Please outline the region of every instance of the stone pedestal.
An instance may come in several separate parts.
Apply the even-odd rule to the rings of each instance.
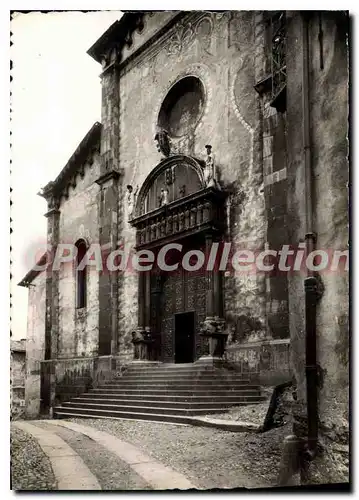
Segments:
[[[209,356],[203,356],[197,361],[201,363],[217,364],[216,362],[223,360],[224,353],[226,340],[228,335],[225,331],[225,319],[218,317],[207,317],[203,323],[200,331],[200,335],[206,338],[208,342],[209,350]]]
[[[150,357],[150,349],[153,342],[152,337],[150,332],[143,329],[136,329],[132,334],[132,342],[134,345],[134,361],[148,361]]]

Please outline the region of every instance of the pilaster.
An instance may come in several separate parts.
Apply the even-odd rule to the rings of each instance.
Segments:
[[[100,151],[101,155],[101,175],[96,181],[100,188],[98,199],[99,209],[99,238],[103,256],[103,270],[99,276],[99,356],[110,355],[116,356],[118,352],[118,305],[119,275],[118,271],[108,270],[105,265],[108,254],[116,250],[118,246],[119,227],[122,223],[119,205],[119,201],[121,194],[121,185],[119,159],[119,113],[120,99],[119,76],[116,62],[109,70],[102,74],[102,130]]]
[[[119,172],[113,171],[107,172],[96,181],[101,187],[98,199],[99,205],[99,224],[100,244],[102,249],[103,263],[103,270],[99,276],[99,355],[116,355],[118,350],[118,271],[108,270],[105,264],[109,253],[117,249],[119,216],[118,212],[119,198]]]
[[[48,201],[48,212],[44,215],[47,219],[47,243],[50,249],[51,258],[50,263],[46,269],[46,304],[45,327],[45,359],[53,359],[57,358],[58,352],[59,320],[59,302],[58,298],[59,288],[59,271],[53,269],[52,263],[57,250],[59,239],[59,226],[60,214],[58,201],[52,197]]]
[[[206,338],[208,342],[209,352],[209,356],[203,356],[197,361],[214,363],[218,360],[222,359],[224,353],[226,340],[228,335],[225,329],[225,321],[223,317],[221,274],[214,264],[213,269],[207,269],[207,282],[206,305],[206,317],[200,330],[200,335]],[[208,260],[215,238],[212,233],[208,232],[205,236],[206,248],[206,256]]]

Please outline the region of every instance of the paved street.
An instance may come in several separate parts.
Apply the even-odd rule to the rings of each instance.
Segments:
[[[12,489],[17,490],[142,490],[236,488],[253,488],[274,486],[276,482],[282,437],[289,431],[285,428],[277,429],[261,436],[249,433],[235,433],[206,428],[139,421],[108,419],[73,419],[69,420],[15,421],[11,426],[12,450]]]
[[[53,490],[58,488],[56,482],[49,459],[42,450],[36,439],[27,433],[15,427],[11,426],[11,460],[12,482],[12,489],[17,490]]]

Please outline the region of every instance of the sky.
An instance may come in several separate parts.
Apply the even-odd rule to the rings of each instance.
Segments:
[[[90,47],[112,23],[121,17],[121,11],[99,11],[89,13],[67,12],[15,14],[11,23],[13,45],[10,52],[13,65],[11,89],[11,144],[11,172],[12,202],[11,213],[13,234],[11,238],[12,280],[11,286],[12,300],[11,322],[13,339],[26,338],[28,289],[16,285],[33,265],[34,249],[46,243],[46,201],[37,194],[42,187],[55,178],[67,162],[79,143],[96,120],[101,122],[101,85],[99,75],[102,68],[86,52]]]

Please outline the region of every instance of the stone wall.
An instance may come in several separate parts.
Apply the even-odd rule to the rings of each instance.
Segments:
[[[11,352],[11,361],[10,365],[11,369],[11,418],[14,419],[23,417],[25,410],[25,387],[26,365],[26,338],[19,341],[11,340],[10,346]]]
[[[117,358],[112,356],[104,356],[100,357],[87,357],[64,359],[47,360],[42,362],[44,371],[52,375],[47,380],[50,393],[52,405],[56,405],[82,394],[112,378],[116,371],[120,371],[120,366]]]
[[[349,113],[348,50],[345,21],[342,15],[327,13],[322,19],[324,65],[323,70],[318,70],[318,64],[313,57],[311,61],[312,82],[311,87],[311,101],[314,177],[315,175],[314,207],[318,249],[331,250],[349,250],[349,214],[348,195],[349,167],[348,161],[349,147]],[[319,396],[319,411],[321,436],[328,441],[328,450],[336,443],[331,452],[334,456],[333,463],[337,462],[337,476],[347,477],[348,457],[339,445],[349,445],[349,273],[344,271],[330,272],[321,273],[324,290],[324,294],[319,304],[317,313],[318,361],[321,377]],[[310,40],[316,40],[318,21],[314,19],[310,26]],[[322,468],[318,474],[319,479],[328,477],[327,466],[324,457]]]
[[[348,76],[348,46],[345,14],[338,12],[326,12],[310,16],[309,23],[310,109],[311,155],[313,174],[311,183],[314,215],[313,228],[317,236],[316,248],[329,252],[348,249],[349,232],[348,225],[348,131],[348,101],[349,97]],[[319,413],[320,441],[325,444],[324,450],[329,453],[328,440],[339,445],[348,445],[349,393],[349,329],[348,325],[349,299],[348,271],[326,271],[319,272],[324,288],[324,293],[317,307],[317,361],[319,372]],[[302,133],[302,46],[303,20],[298,13],[289,13],[287,48],[287,79],[288,83],[287,104],[288,134],[288,206],[290,241],[293,245],[305,240],[305,186]],[[305,275],[294,274],[289,277],[290,302],[291,360],[297,388],[297,402],[294,410],[299,419],[306,411],[305,340],[305,304],[303,280]],[[347,472],[339,477],[337,469],[343,465],[343,450],[338,450],[336,460],[327,460],[329,455],[325,453],[312,466],[314,480],[325,481],[347,480]],[[321,24],[323,34],[322,59],[318,35]]]
[[[98,289],[99,273],[94,266],[87,266],[87,307],[80,309],[76,309],[76,283],[75,262],[62,264],[59,273],[58,291],[59,295],[59,306],[58,310],[59,324],[58,357],[65,358],[96,355],[98,351],[98,344],[99,330],[98,326],[99,316],[99,306]],[[94,243],[99,244],[98,208],[100,187],[95,182],[100,174],[100,156],[96,153],[92,159],[92,163],[85,164],[84,177],[78,175],[76,179],[76,186],[70,188],[68,199],[62,197],[60,206],[59,243],[74,244],[80,239],[84,239],[88,246]]]
[[[33,418],[39,414],[40,410],[40,390],[41,368],[41,362],[44,358],[45,352],[45,338],[46,278],[46,273],[42,271],[33,281],[29,288],[28,305],[27,335],[26,340],[26,369],[25,394],[26,416]]]
[[[277,340],[270,340],[258,342],[235,344],[229,345],[226,350],[225,357],[228,362],[235,364],[237,370],[244,375],[257,375],[260,383],[265,386],[271,386],[283,383],[291,380],[290,357],[290,343],[289,339],[281,339]]]
[[[314,203],[315,221],[317,237],[317,248],[330,251],[341,250],[349,250],[349,209],[348,198],[349,166],[348,162],[349,146],[349,113],[348,50],[344,19],[334,13],[323,16],[322,28],[326,35],[323,39],[324,65],[323,70],[319,70],[318,63],[313,56],[311,60],[311,105],[313,152],[313,164],[315,180]],[[338,418],[348,416],[349,366],[349,273],[344,271],[325,272],[321,275],[325,292],[319,304],[317,322],[319,364],[323,369],[323,384],[320,396],[321,419],[324,423],[327,419],[331,420],[334,414]],[[313,19],[310,28],[310,39],[315,40],[319,20]]]

